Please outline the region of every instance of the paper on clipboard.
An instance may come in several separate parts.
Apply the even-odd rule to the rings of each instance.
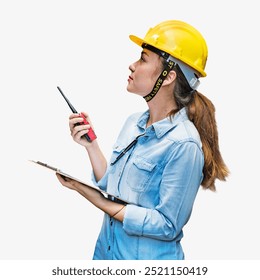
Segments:
[[[111,199],[123,204],[127,204],[130,202],[127,202],[127,201],[115,196],[116,195],[111,194],[96,187],[91,185],[64,172],[57,168],[50,165],[46,163],[40,162],[42,161],[29,160],[29,161],[46,168],[55,172],[63,176],[64,177],[74,180],[86,186],[96,190],[100,192],[101,193],[105,194],[106,196],[110,196]]]

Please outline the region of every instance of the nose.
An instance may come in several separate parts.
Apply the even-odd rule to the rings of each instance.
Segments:
[[[135,67],[134,64],[136,63],[133,63],[129,65],[129,70],[133,73],[135,71]]]

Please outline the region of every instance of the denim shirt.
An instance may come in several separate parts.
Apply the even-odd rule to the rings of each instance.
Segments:
[[[93,182],[99,187],[121,198],[130,202],[126,207],[123,223],[105,214],[101,230],[96,245],[93,259],[100,260],[143,260],[184,259],[184,253],[180,241],[183,236],[183,228],[189,219],[197,192],[203,178],[203,172],[204,159],[199,135],[193,123],[188,118],[184,107],[172,119],[166,118],[148,127],[146,125],[149,115],[149,111],[133,114],[127,119],[114,146],[110,162],[113,162],[123,149],[129,145],[137,136],[141,135],[136,143],[114,166],[109,163],[105,174],[98,183],[93,176]]]

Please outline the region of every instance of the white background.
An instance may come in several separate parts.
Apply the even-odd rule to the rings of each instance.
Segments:
[[[146,104],[141,98],[126,91],[129,64],[138,59],[141,49],[129,40],[128,35],[133,34],[143,37],[149,28],[164,20],[175,19],[186,21],[202,32],[208,44],[209,56],[206,71],[208,76],[201,81],[200,91],[211,99],[216,108],[220,146],[223,157],[231,172],[227,182],[217,182],[217,193],[200,190],[189,223],[185,226],[183,244],[187,259],[260,259],[259,228],[260,197],[259,170],[259,110],[258,106],[259,84],[258,68],[259,64],[259,19],[257,1],[211,1],[205,0],[129,1],[103,0],[93,1],[73,0],[17,1],[1,1],[0,8],[1,49],[0,56],[1,135],[0,142],[1,167],[0,194],[0,259],[91,259],[95,243],[102,221],[102,213],[77,193],[61,187],[53,173],[30,163],[28,159],[45,161],[89,182],[91,169],[84,149],[71,140],[68,127],[68,117],[71,112],[55,87],[60,86],[79,111],[87,111],[91,116],[99,142],[107,158],[110,156],[111,148],[126,117],[133,112],[146,110]]]

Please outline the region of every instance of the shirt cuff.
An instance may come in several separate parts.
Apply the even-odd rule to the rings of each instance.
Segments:
[[[107,171],[105,174],[98,182],[95,177],[93,170],[92,172],[91,177],[91,179],[94,185],[105,191],[106,191],[107,183]]]
[[[144,223],[147,213],[147,209],[145,208],[139,207],[135,205],[130,205],[129,203],[126,207],[126,209],[123,222],[123,229],[130,235],[137,235],[142,236],[143,234]]]

